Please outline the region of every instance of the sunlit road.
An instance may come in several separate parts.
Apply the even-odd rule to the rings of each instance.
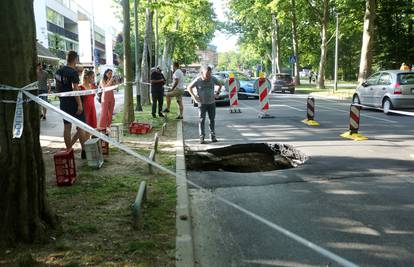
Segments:
[[[349,112],[349,103],[332,100],[316,99],[316,120],[322,125],[318,127],[308,126],[301,122],[306,114],[306,95],[272,95],[270,113],[276,117],[272,119],[258,119],[259,100],[241,100],[242,114],[230,114],[227,107],[217,107],[216,130],[219,143],[203,145],[198,144],[197,111],[186,98],[184,129],[186,145],[193,148],[211,147],[237,143],[258,142],[280,142],[292,145],[311,158],[300,168],[260,173],[188,172],[188,177],[191,181],[271,222],[292,232],[360,266],[414,266],[414,149],[414,117],[398,116],[388,116],[378,111],[362,110],[360,133],[368,137],[369,141],[355,141],[342,139],[339,135],[348,130]],[[198,266],[318,266],[340,266],[333,261],[289,238],[259,221],[223,203],[204,191],[192,188],[190,192],[196,262]]]

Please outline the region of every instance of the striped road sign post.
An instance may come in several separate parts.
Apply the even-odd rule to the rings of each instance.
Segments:
[[[226,81],[225,86],[228,92],[229,92],[230,100],[230,113],[241,113],[241,111],[238,107],[238,93],[240,86],[239,80],[235,78],[233,73],[232,72],[229,76],[229,79]]]
[[[308,97],[307,102],[307,119],[310,120],[314,120],[315,108],[315,101],[313,97]]]
[[[271,87],[269,80],[268,80],[261,75],[261,77],[255,81],[254,86],[255,90],[259,92],[259,98],[261,110],[258,116],[260,118],[274,118],[274,116],[270,116],[268,113],[270,105],[269,102],[269,95]]]
[[[304,123],[310,126],[319,126],[320,124],[314,120],[315,114],[315,99],[312,97],[310,95],[307,99],[307,119],[303,120]]]
[[[359,129],[360,119],[360,110],[361,110],[360,106],[357,106],[353,104],[351,104],[350,109],[350,120],[349,125],[350,133],[353,134],[357,134]]]
[[[350,109],[349,131],[342,134],[341,133],[341,137],[358,141],[368,140],[368,138],[358,133],[360,124],[360,114],[361,106],[359,105],[351,104]]]

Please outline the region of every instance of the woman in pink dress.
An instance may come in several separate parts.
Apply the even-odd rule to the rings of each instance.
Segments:
[[[101,104],[101,111],[100,115],[99,128],[105,129],[109,129],[111,125],[112,119],[112,115],[114,110],[115,102],[114,94],[113,90],[102,93]],[[115,82],[112,76],[114,74],[113,73],[111,69],[107,69],[104,73],[103,77],[100,83],[100,87],[104,89],[107,87],[114,86]]]

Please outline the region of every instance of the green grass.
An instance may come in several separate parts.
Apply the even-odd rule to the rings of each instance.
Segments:
[[[63,229],[50,233],[51,243],[12,248],[10,254],[6,255],[0,254],[0,263],[7,265],[36,266],[83,266],[87,265],[96,266],[175,266],[175,216],[176,194],[175,178],[155,170],[155,174],[149,174],[147,164],[113,147],[109,156],[105,157],[105,162],[101,169],[95,169],[87,166],[85,161],[76,160],[78,174],[76,182],[72,186],[64,187],[56,187],[55,182],[53,160],[49,160],[45,160],[47,176],[47,192],[50,204],[59,216]],[[143,203],[142,216],[137,225],[133,223],[132,207],[141,181],[147,181],[147,201]],[[174,171],[175,165],[175,152],[166,152],[161,150],[157,155],[156,162]],[[162,142],[175,141],[175,123],[170,123],[167,129],[167,136],[161,137],[160,149],[164,146]],[[150,147],[143,147],[138,144],[132,147],[135,151],[145,156],[149,154]],[[153,139],[154,131],[149,134],[141,136],[130,136],[129,140]],[[52,152],[44,155],[45,159],[53,158]]]

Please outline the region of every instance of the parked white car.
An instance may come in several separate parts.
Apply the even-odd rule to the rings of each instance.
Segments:
[[[373,74],[365,81],[357,87],[356,92],[353,96],[353,103],[376,107],[380,107],[384,109],[384,113],[388,114],[390,109],[414,109],[414,72],[410,71],[390,70],[385,70]]]

